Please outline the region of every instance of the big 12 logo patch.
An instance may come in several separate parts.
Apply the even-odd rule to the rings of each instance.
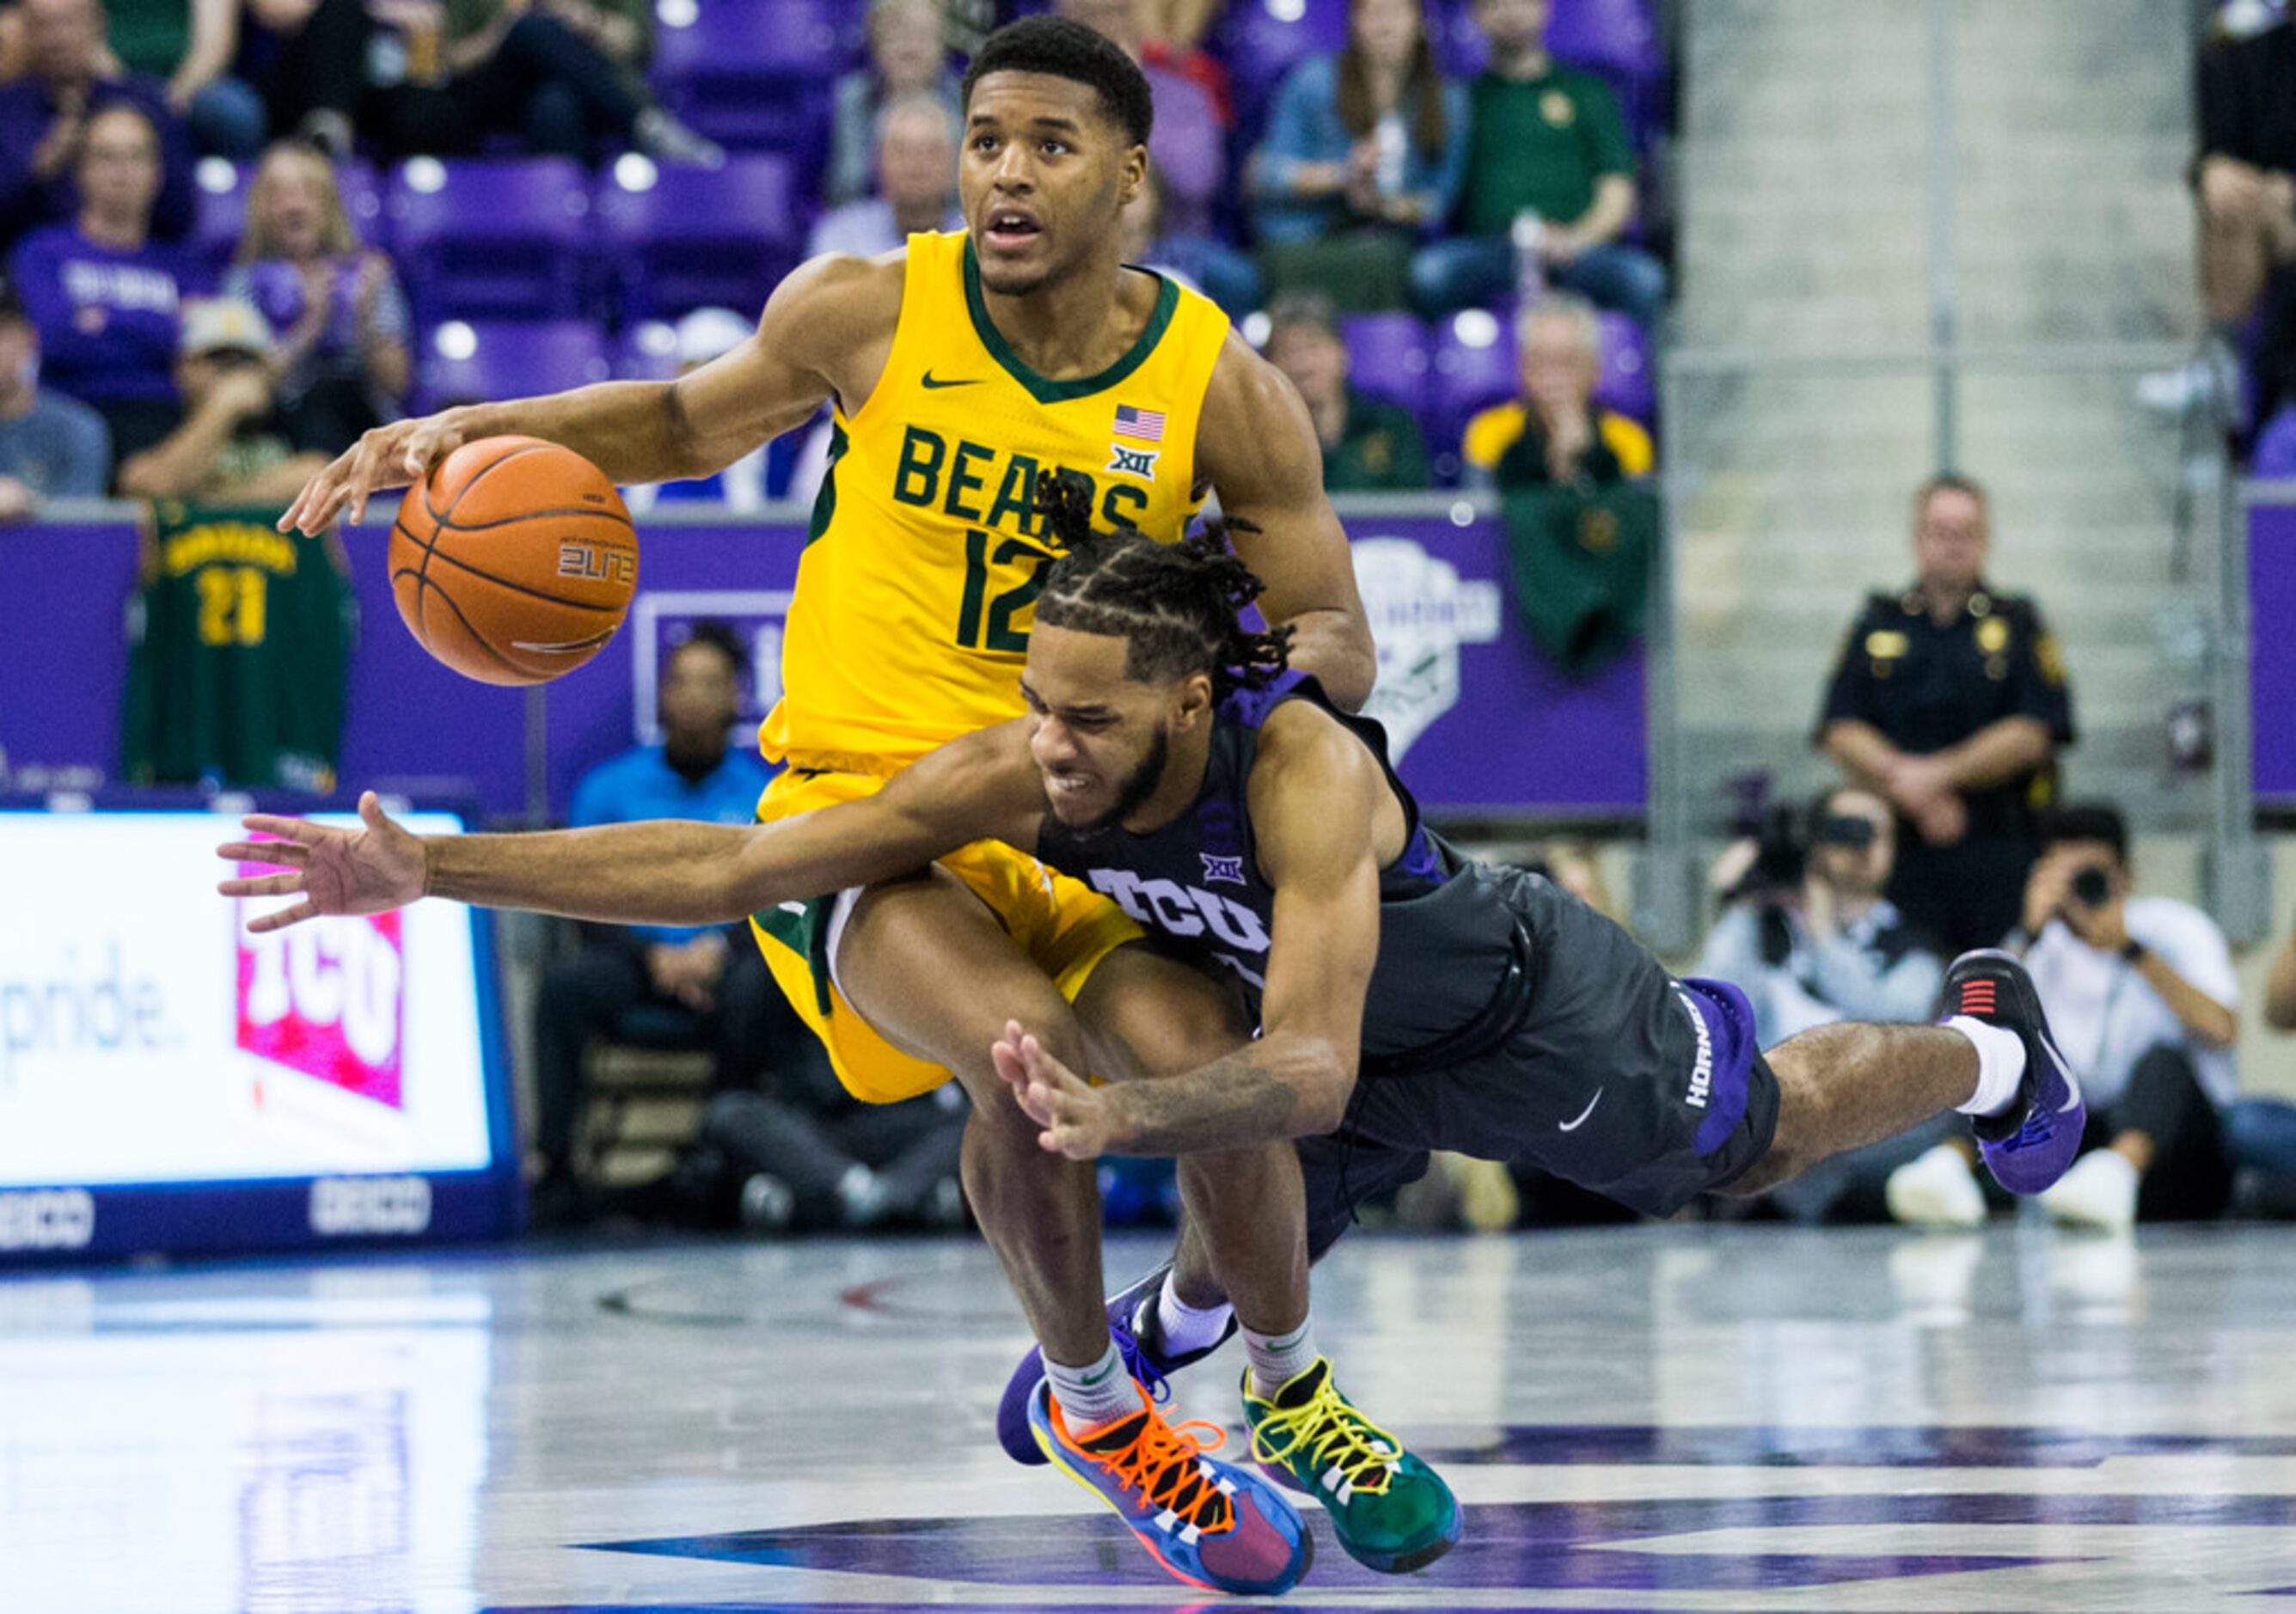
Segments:
[[[406,975],[401,914],[394,911],[374,915],[315,919],[282,930],[256,935],[246,931],[243,914],[234,928],[237,938],[237,1045],[250,1053],[394,1110],[402,1108],[403,996]],[[262,872],[250,864],[242,872]]]

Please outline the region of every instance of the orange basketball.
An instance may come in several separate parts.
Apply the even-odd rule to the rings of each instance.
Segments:
[[[594,464],[569,448],[531,438],[504,435],[467,443],[447,456],[428,480],[410,487],[399,506],[388,552],[395,603],[412,634],[433,657],[468,677],[497,685],[527,685],[550,681],[582,665],[607,643],[623,622],[637,581],[638,550],[628,512],[616,487]]]

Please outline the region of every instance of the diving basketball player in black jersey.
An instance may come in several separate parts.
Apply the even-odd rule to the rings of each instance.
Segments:
[[[1047,574],[1023,678],[1029,715],[942,746],[871,798],[753,829],[669,822],[514,836],[413,838],[365,802],[357,832],[262,817],[249,825],[290,840],[227,845],[225,857],[284,864],[293,873],[224,882],[226,895],[301,894],[263,929],[324,914],[378,912],[427,894],[623,922],[705,923],[899,873],[978,839],[1004,840],[1110,894],[1193,968],[1126,1005],[1104,1085],[1087,1083],[1015,1023],[994,1050],[999,1070],[1051,1149],[1067,1154],[1208,1155],[1280,1137],[1297,1139],[1303,1196],[1263,1212],[1300,1230],[1292,1247],[1309,1258],[1330,1248],[1363,1194],[1417,1175],[1435,1149],[1536,1163],[1643,1211],[1664,1216],[1702,1192],[1759,1193],[1834,1153],[1886,1137],[1948,1108],[1970,1114],[1996,1177],[2021,1194],[2047,1187],[2069,1164],[2085,1116],[2021,967],[1997,953],[1966,954],[1949,971],[1946,1024],[1823,1026],[1762,1053],[1744,996],[1725,982],[1673,979],[1620,929],[1537,876],[1473,863],[1433,835],[1387,762],[1378,725],[1344,713],[1283,665],[1283,639],[1237,626],[1258,583],[1214,537],[1172,545],[1084,532],[1070,510],[1070,550]],[[1228,1331],[1210,1236],[1185,1228],[1172,1267],[1113,1301],[1136,1370],[1149,1381],[1209,1352]],[[1343,1405],[1320,1359],[1302,1373],[1313,1418],[1291,1421],[1283,1396],[1246,1396],[1255,1448],[1317,1490],[1347,1541],[1348,1474],[1319,1487],[1311,1423]],[[1023,1462],[1061,1454],[1028,1437],[1044,1399],[1033,1353],[1010,1386],[999,1435]],[[1357,1454],[1401,1449],[1365,1422]]]

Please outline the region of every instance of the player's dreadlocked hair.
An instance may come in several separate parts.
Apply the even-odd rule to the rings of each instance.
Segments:
[[[1137,533],[1103,533],[1092,530],[1089,486],[1081,479],[1054,473],[1037,478],[1037,502],[1048,537],[1064,552],[1048,571],[1036,608],[1037,623],[1127,640],[1127,676],[1137,681],[1167,682],[1200,670],[1210,674],[1217,700],[1239,688],[1260,689],[1286,668],[1292,631],[1288,624],[1271,632],[1251,633],[1240,625],[1239,613],[1262,593],[1264,585],[1227,547],[1227,526],[1210,522],[1176,544],[1160,544]]]

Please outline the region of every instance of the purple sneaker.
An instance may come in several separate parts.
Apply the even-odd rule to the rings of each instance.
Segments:
[[[1170,1391],[1165,1376],[1207,1356],[1235,1331],[1236,1323],[1232,1314],[1221,1340],[1201,1349],[1168,1355],[1162,1348],[1153,1305],[1172,1266],[1168,1260],[1104,1302],[1111,1331],[1128,1370],[1158,1405],[1169,1400]],[[1032,1347],[1016,1367],[1003,1395],[996,1425],[1000,1444],[1015,1462],[1039,1466],[1047,1461],[1029,1424],[1029,1405],[1045,1375],[1040,1348]]]
[[[2086,1108],[2076,1077],[2054,1042],[2030,975],[2020,961],[2004,951],[1987,949],[1961,954],[1948,970],[1943,995],[1947,1015],[1964,1015],[2013,1031],[2022,1041],[2027,1057],[2017,1102],[1998,1115],[1971,1118],[1983,1159],[1997,1182],[2012,1193],[2032,1196],[2056,1183],[2075,1159],[2086,1124]]]

